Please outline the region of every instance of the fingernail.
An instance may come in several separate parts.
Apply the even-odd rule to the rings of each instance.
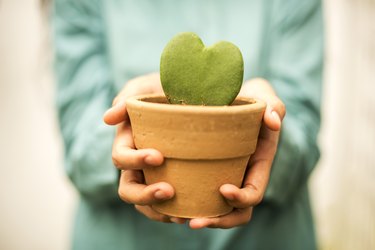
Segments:
[[[281,123],[281,122],[280,118],[277,112],[273,110],[271,113],[275,120],[276,118],[277,122]]]
[[[167,197],[167,196],[163,191],[159,190],[154,193],[154,197],[157,199],[166,199]]]
[[[144,162],[149,165],[153,165],[154,164],[153,160],[154,161],[152,156],[151,155],[147,155],[144,159]]]

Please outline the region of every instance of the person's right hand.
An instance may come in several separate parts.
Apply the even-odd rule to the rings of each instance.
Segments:
[[[113,163],[121,172],[119,187],[119,195],[121,199],[128,203],[135,205],[136,209],[150,219],[163,222],[185,223],[185,219],[177,218],[173,218],[159,213],[152,209],[151,205],[155,203],[170,199],[174,196],[175,192],[172,186],[166,182],[161,182],[150,185],[145,185],[142,169],[157,167],[162,164],[164,159],[162,154],[158,151],[154,149],[136,149],[133,140],[132,131],[126,109],[125,100],[131,96],[143,94],[158,93],[163,94],[159,74],[155,73],[149,75],[143,76],[130,80],[121,91],[114,100],[112,108],[106,111],[103,118],[105,123],[109,125],[117,125],[117,131],[114,142],[112,152]]]

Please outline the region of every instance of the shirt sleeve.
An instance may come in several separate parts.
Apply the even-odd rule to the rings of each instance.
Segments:
[[[323,56],[323,31],[321,2],[317,0],[302,1],[296,0],[286,1],[280,0],[275,2],[272,11],[272,17],[269,22],[269,31],[266,38],[266,72],[265,76],[271,83],[286,106],[287,113],[283,123],[278,151],[274,161],[269,185],[265,195],[265,199],[281,205],[289,201],[298,193],[299,188],[307,183],[308,177],[318,160],[320,155],[317,143],[317,137],[320,126],[320,111]]]
[[[103,113],[110,105],[115,93],[107,59],[105,37],[100,10],[101,10],[100,2],[91,0],[55,0],[52,17],[55,53],[55,66],[57,85],[57,100],[58,116],[65,147],[65,167],[68,175],[82,197],[95,202],[106,202],[117,199],[118,172],[112,164],[111,155],[112,142],[114,137],[114,129],[104,124],[102,118]]]

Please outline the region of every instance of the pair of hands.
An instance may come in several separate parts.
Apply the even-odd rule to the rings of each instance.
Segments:
[[[155,149],[146,149],[136,150],[132,135],[132,131],[126,109],[125,101],[129,96],[154,93],[163,93],[159,75],[156,73],[136,78],[129,81],[113,101],[113,106],[104,115],[104,121],[109,125],[117,125],[117,130],[113,145],[112,154],[113,163],[121,172],[119,187],[119,195],[122,200],[135,205],[136,209],[150,219],[163,222],[171,222],[181,224],[185,223],[187,219],[167,216],[159,213],[152,209],[151,205],[155,203],[170,199],[174,196],[174,189],[170,184],[162,182],[149,185],[145,185],[142,169],[157,167],[163,163],[163,155]],[[285,115],[285,106],[276,95],[270,84],[266,80],[258,78],[244,83],[239,95],[256,98],[264,100],[267,104],[263,119],[263,124],[261,128],[255,153],[250,158],[242,189],[230,184],[221,185],[220,192],[228,203],[234,207],[233,211],[226,215],[213,218],[198,218],[189,220],[189,226],[193,229],[208,227],[213,228],[229,228],[245,224],[250,221],[254,206],[261,202],[267,186],[273,160],[276,152],[282,120]]]

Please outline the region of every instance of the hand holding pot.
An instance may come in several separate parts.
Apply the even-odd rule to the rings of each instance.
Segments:
[[[154,149],[146,149],[136,150],[133,139],[131,127],[129,122],[125,105],[125,100],[131,96],[149,93],[162,93],[159,74],[155,73],[130,80],[113,101],[113,106],[104,114],[104,121],[109,125],[117,125],[117,131],[113,146],[112,155],[113,161],[116,167],[121,171],[121,175],[119,187],[119,195],[122,200],[131,204],[135,204],[136,209],[151,219],[164,222],[171,222],[171,220],[177,223],[182,223],[186,220],[175,218],[171,218],[155,211],[149,206],[155,203],[172,198],[174,195],[174,190],[172,186],[164,182],[156,183],[148,186],[144,184],[144,179],[142,169],[156,167],[162,164],[164,159],[160,152]]]
[[[190,227],[196,229],[205,227],[216,228],[229,228],[245,224],[249,222],[251,218],[253,207],[261,202],[267,186],[274,157],[276,153],[281,124],[286,112],[285,107],[281,100],[277,97],[271,85],[264,79],[257,78],[248,81],[243,85],[239,95],[242,96],[257,98],[265,101],[267,104],[263,119],[263,124],[260,131],[256,150],[249,160],[248,169],[244,178],[243,187],[240,189],[234,185],[226,184],[220,187],[220,192],[226,198],[227,202],[235,208],[232,212],[226,215],[214,218],[199,218],[190,220]]]

